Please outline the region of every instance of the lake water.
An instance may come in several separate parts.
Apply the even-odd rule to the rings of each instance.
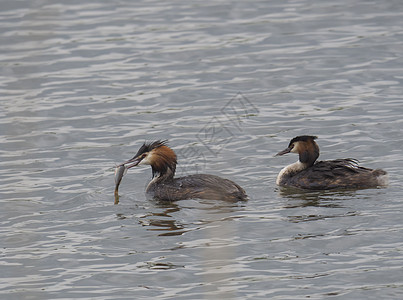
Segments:
[[[403,299],[403,200],[401,183],[403,179],[403,1],[314,0],[236,1],[25,1],[1,0],[0,7],[0,292],[0,299],[362,299]],[[114,166],[132,157],[143,142],[166,138],[178,155],[178,175],[197,173],[215,174],[234,180],[247,191],[250,200],[242,204],[192,199],[169,204],[146,200],[144,189],[152,174],[148,167],[131,168],[120,185],[120,204],[114,205]],[[339,192],[300,192],[279,190],[274,179],[281,168],[297,159],[295,155],[273,158],[274,154],[286,147],[291,138],[303,134],[317,135],[322,159],[356,157],[367,167],[385,169],[391,175],[389,188]]]

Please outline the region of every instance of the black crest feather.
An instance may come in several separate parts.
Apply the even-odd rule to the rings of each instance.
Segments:
[[[289,148],[293,143],[300,141],[308,142],[307,141],[318,139],[317,138],[317,136],[303,135],[302,136],[298,136],[292,139],[289,144]]]
[[[167,140],[156,140],[158,141],[150,142],[145,142],[139,149],[137,153],[134,157],[137,157],[142,154],[145,153],[152,151],[154,149],[158,148],[162,146],[166,146],[167,144]]]

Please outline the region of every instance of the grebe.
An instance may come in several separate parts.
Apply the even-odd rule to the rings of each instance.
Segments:
[[[133,158],[125,162],[118,167],[123,166],[127,169],[140,165],[151,165],[152,171],[152,179],[146,189],[146,193],[154,199],[171,201],[197,198],[232,201],[247,200],[247,196],[244,190],[237,184],[229,180],[214,175],[200,174],[191,175],[174,179],[177,161],[176,153],[167,146],[167,142],[158,140],[150,143],[144,143]]]
[[[282,186],[291,186],[303,189],[319,190],[330,189],[347,189],[372,188],[387,185],[388,178],[387,172],[380,169],[375,170],[359,166],[357,160],[350,158],[315,162],[319,156],[319,148],[315,140],[316,136],[303,135],[293,138],[286,149],[276,154],[278,156],[290,153],[298,153],[299,159],[297,162],[287,166],[281,170],[277,177],[276,184]]]

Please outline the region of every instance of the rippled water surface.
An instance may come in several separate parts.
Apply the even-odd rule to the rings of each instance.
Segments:
[[[27,1],[2,0],[0,4],[0,282],[0,299],[403,299],[403,203],[401,183],[403,179],[403,100],[403,1],[328,1],[310,0],[290,1]],[[245,188],[251,200],[244,203],[191,200],[165,204],[145,199],[144,189],[152,174],[148,167],[131,168],[120,186],[120,204],[114,205],[114,165],[131,158],[144,140],[167,139],[178,155],[178,174],[209,173],[232,179]],[[356,157],[367,167],[386,169],[390,175],[389,188],[339,192],[301,192],[278,189],[275,184],[276,175],[283,166],[297,160],[294,155],[273,158],[274,154],[286,147],[290,138],[302,134],[318,135],[322,159]]]

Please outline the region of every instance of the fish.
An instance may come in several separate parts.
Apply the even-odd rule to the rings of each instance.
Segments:
[[[123,177],[127,172],[127,167],[124,165],[120,165],[115,168],[115,181],[116,187],[118,187]]]
[[[117,166],[115,169],[115,189],[114,193],[115,197],[115,203],[116,205],[119,201],[118,189],[120,184],[123,177],[127,172],[127,168],[124,164]]]

